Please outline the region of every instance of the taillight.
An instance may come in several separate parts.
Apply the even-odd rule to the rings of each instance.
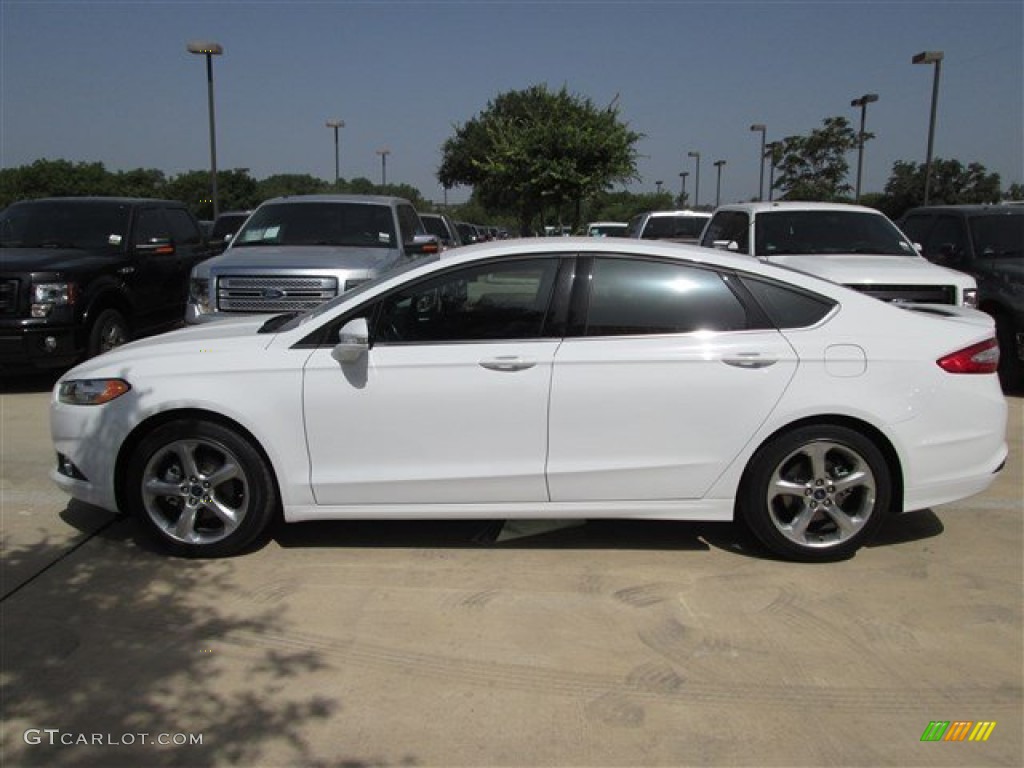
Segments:
[[[945,356],[936,361],[939,366],[947,372],[957,374],[987,374],[997,372],[999,360],[999,347],[995,338],[991,338],[983,342],[975,344]]]

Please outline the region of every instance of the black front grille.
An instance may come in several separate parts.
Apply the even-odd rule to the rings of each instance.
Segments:
[[[18,303],[18,291],[19,281],[15,279],[5,279],[0,281],[0,315],[5,316],[16,315]]]
[[[926,303],[956,305],[956,295],[956,287],[949,285],[887,285],[865,284],[848,284],[847,287],[872,296],[887,302]]]
[[[253,313],[299,311],[311,309],[338,294],[338,279],[330,277],[222,276],[217,279],[217,307],[220,311]]]

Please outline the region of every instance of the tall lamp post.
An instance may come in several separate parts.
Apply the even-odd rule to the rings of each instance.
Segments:
[[[686,200],[686,180],[689,174],[690,173],[685,171],[679,173],[681,180],[681,186],[680,203],[679,203],[681,207],[685,206]]]
[[[695,190],[694,209],[699,208],[699,193],[700,171],[700,152],[696,151],[689,151],[687,156],[695,158],[696,169],[695,178]]]
[[[199,55],[204,55],[206,59],[206,67],[208,90],[208,101],[211,167],[211,187],[213,211],[213,216],[215,220],[219,213],[217,182],[216,143],[213,73],[212,66],[212,56],[223,54],[223,47],[218,43],[210,41],[192,41],[186,44],[188,52]]]
[[[659,196],[660,195],[662,190],[663,180],[657,180],[656,182],[655,180],[656,188],[656,192]]]
[[[935,64],[934,73],[929,128],[927,149],[924,205],[928,205],[929,200],[932,166],[934,135],[941,66],[945,54],[941,51],[924,51],[912,57],[912,64]]]
[[[717,170],[716,195],[716,209],[720,204],[721,176],[722,171],[722,167],[726,165],[727,161],[723,160],[718,160],[713,163]]]
[[[759,171],[759,185],[758,202],[763,201],[764,171],[765,144],[766,140],[766,124],[754,124],[750,126],[750,130],[760,132],[761,136],[761,145]]]
[[[334,139],[335,179],[335,188],[339,187],[340,179],[339,139],[339,129],[345,127],[344,120],[333,119],[326,122],[326,127],[333,129]]]
[[[858,146],[858,162],[855,192],[855,201],[859,203],[861,192],[861,188],[865,134],[866,110],[869,103],[877,102],[879,98],[878,94],[870,93],[851,101],[851,106],[861,108],[860,128]]]
[[[765,145],[766,155],[770,160],[769,195],[768,200],[773,201],[775,161],[775,152],[780,146],[780,142],[772,142]]]
[[[376,150],[376,154],[381,155],[382,167],[382,187],[385,187],[387,185],[386,178],[386,158],[391,152],[388,148]]]

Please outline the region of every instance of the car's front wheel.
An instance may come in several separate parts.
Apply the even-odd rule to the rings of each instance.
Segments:
[[[859,432],[843,426],[810,425],[779,435],[760,449],[751,461],[740,492],[741,513],[754,534],[772,551],[786,558],[805,561],[827,561],[848,557],[877,532],[888,514],[892,503],[892,475],[885,457],[872,440]]]
[[[277,508],[276,488],[265,460],[246,437],[221,424],[200,419],[184,419],[159,426],[142,440],[131,458],[126,475],[127,497],[130,509],[165,548],[176,554],[189,557],[217,557],[235,554],[250,544],[266,530]]]

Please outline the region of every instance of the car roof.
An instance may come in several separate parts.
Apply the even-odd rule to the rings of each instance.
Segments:
[[[684,210],[662,210],[649,212],[649,217],[684,217],[688,216],[707,217],[712,216],[711,212],[703,211],[697,211],[686,209]]]
[[[828,211],[861,212],[879,215],[884,215],[881,211],[869,207],[844,203],[819,202],[807,201],[772,201],[766,202],[733,203],[720,206],[715,210],[736,210],[754,213],[777,211]]]
[[[147,204],[158,204],[163,205],[186,206],[182,201],[157,198],[150,198],[119,196],[58,196],[54,197],[37,198],[17,201],[17,204],[28,203],[77,202],[122,204],[128,205]]]
[[[277,203],[339,203],[388,205],[399,204],[411,204],[407,199],[394,196],[374,195],[330,194],[308,194],[304,195],[291,195],[278,197],[267,200],[262,204]]]

